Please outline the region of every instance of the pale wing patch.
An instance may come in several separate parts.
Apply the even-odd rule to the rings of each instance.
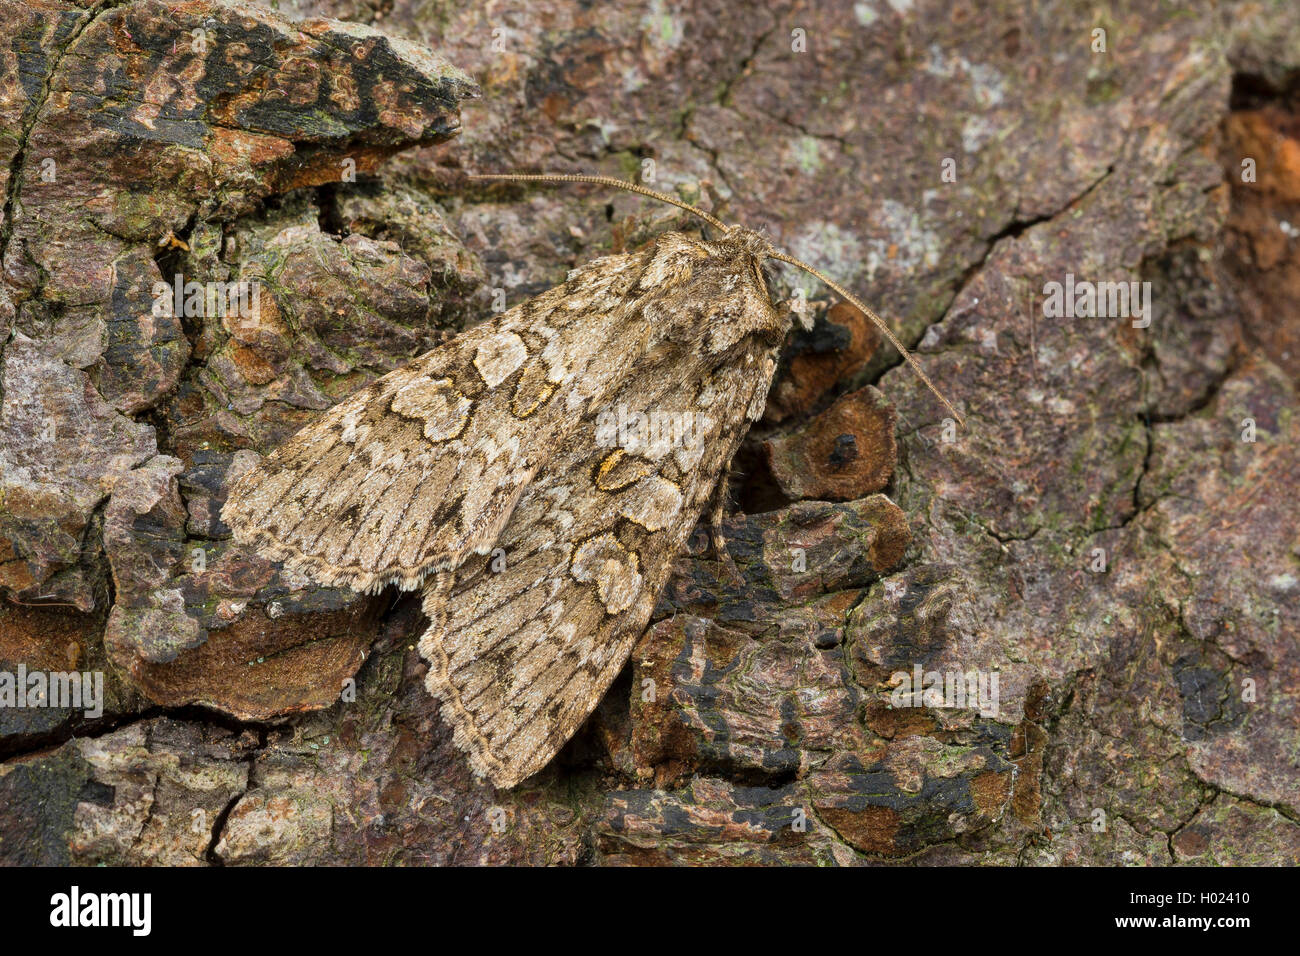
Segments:
[[[620,498],[620,514],[651,532],[660,531],[675,522],[682,508],[684,501],[680,488],[673,482],[658,475],[653,475],[642,480],[627,494]]]
[[[521,337],[513,332],[504,332],[485,341],[478,346],[474,361],[475,367],[489,389],[494,389],[513,374],[528,357],[528,350]]]
[[[631,606],[641,588],[642,578],[639,572],[637,555],[626,550],[613,534],[603,534],[584,542],[575,550],[570,574],[581,583],[595,583],[600,600],[610,614],[618,614]]]
[[[391,408],[397,413],[423,421],[423,435],[430,442],[443,442],[459,436],[468,424],[473,403],[458,391],[451,380],[446,378],[434,380],[421,376],[403,385],[394,395]]]

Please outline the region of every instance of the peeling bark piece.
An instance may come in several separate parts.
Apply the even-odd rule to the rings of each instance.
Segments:
[[[315,774],[304,768],[297,771],[277,771],[273,768],[266,778],[260,780],[257,789],[241,798],[232,808],[214,852],[226,865],[305,865],[311,863],[322,846],[328,845],[333,825],[334,809],[328,791],[321,788]]]
[[[53,752],[0,766],[0,794],[6,807],[19,806],[21,812],[0,814],[0,860],[7,864],[140,866],[144,865],[185,866],[206,865],[209,845],[223,809],[247,788],[249,769],[243,751],[256,741],[252,734],[233,736],[229,731],[162,719],[135,724],[101,737],[71,740]],[[20,822],[24,832],[10,832],[4,822]]]
[[[91,200],[83,214],[114,235],[155,243],[168,227],[180,227],[199,202],[223,217],[251,209],[254,202],[274,192],[343,179],[345,158],[362,170],[399,147],[446,139],[459,129],[458,104],[475,89],[468,79],[431,51],[364,26],[320,19],[295,24],[265,7],[204,2],[181,4],[134,2],[99,12],[75,39],[73,56],[52,57],[48,93],[27,140],[29,155],[57,158],[56,188],[42,191],[37,168],[23,169],[20,198],[26,214],[53,201],[71,203],[88,199],[84,190],[111,169],[113,182],[133,184],[130,194],[114,188]],[[106,58],[119,64],[107,88],[99,72]],[[15,236],[44,241],[25,221],[15,224]],[[151,201],[143,205],[130,197],[148,192]]]
[[[844,504],[800,503],[777,512],[730,519],[723,528],[728,548],[745,578],[742,586],[711,561],[682,559],[659,611],[667,616],[648,631],[634,653],[631,744],[634,772],[660,786],[673,786],[693,773],[713,773],[753,783],[776,784],[803,777],[833,752],[867,750],[874,739],[859,719],[862,691],[849,680],[843,648],[848,614],[863,597],[863,589],[899,560],[910,536],[900,511],[882,495]]]
[[[164,279],[155,262],[140,249],[135,247],[113,263],[112,292],[104,329],[103,349],[92,368],[92,379],[104,399],[128,416],[137,414],[153,406],[162,395],[174,388],[190,354],[190,346],[179,321],[169,310],[155,309],[155,285]]]
[[[770,468],[783,494],[790,499],[852,500],[883,490],[888,484],[896,467],[897,449],[895,437],[896,414],[880,392],[870,385],[837,400],[832,406],[795,432],[768,440],[764,446]]]
[[[1005,809],[1011,796],[1014,770],[1005,757],[986,746],[948,746],[930,737],[909,737],[891,744],[881,757],[865,757],[846,753],[837,755],[808,779],[817,815],[841,837],[864,854],[902,857],[990,825]]]
[[[105,647],[114,663],[133,677],[137,677],[139,668],[150,663],[161,664],[173,661],[182,652],[201,646],[207,638],[197,620],[185,613],[181,593],[173,590],[155,596],[158,606],[135,608],[116,604],[110,613],[104,634]],[[149,688],[142,688],[148,696],[154,697]]]
[[[273,294],[280,319],[278,331],[285,333],[292,329],[293,340],[268,347],[255,339],[247,344],[273,363],[281,356],[303,361],[313,369],[341,375],[361,366],[387,372],[429,344],[428,288],[431,276],[427,265],[403,253],[396,243],[378,241],[354,234],[340,241],[323,235],[315,224],[304,227],[287,229],[267,244],[266,262],[272,269]]]
[[[174,575],[184,549],[185,508],[175,478],[184,466],[179,460],[166,456],[156,456],[144,465],[124,475],[117,483],[105,512],[104,544],[112,569],[117,607],[149,607],[154,590],[163,587]]]
[[[165,706],[207,705],[242,720],[260,720],[327,707],[337,702],[345,680],[353,676],[365,660],[375,619],[375,600],[355,601],[342,611],[278,616],[274,603],[265,611],[251,608],[223,630],[207,630],[205,639],[197,621],[182,611],[113,609],[104,638],[110,656],[152,700]],[[194,641],[165,645],[162,638],[188,633],[195,634]],[[149,658],[171,656],[161,664]]]
[[[842,379],[865,367],[879,349],[880,334],[865,315],[852,305],[842,302],[834,304],[811,330],[797,331],[786,351],[764,414],[764,422],[779,423],[805,414]]]
[[[0,586],[23,596],[55,597],[89,609],[99,572],[96,549],[82,540],[115,476],[153,454],[152,428],[129,421],[175,390],[191,350],[180,318],[154,309],[155,283],[175,280],[158,267],[186,244],[174,235],[254,211],[267,196],[298,187],[350,179],[401,148],[444,140],[459,130],[459,103],[476,92],[468,78],[431,51],[363,26],[319,19],[297,24],[262,6],[214,2],[166,3],[149,0],[85,8],[53,2],[35,6],[3,0],[0,17],[16,27],[0,45],[0,115],[8,121],[0,138],[0,183],[5,197],[0,246],[7,304],[19,336],[2,349],[5,411],[0,418]],[[49,401],[72,391],[80,397],[44,411],[47,425],[67,430],[62,436],[34,438],[16,403]],[[329,405],[302,371],[281,382],[277,395],[311,408]],[[426,321],[427,270],[406,297],[419,325]],[[256,381],[260,357],[238,350],[227,361]],[[186,280],[217,281],[227,276],[189,273]],[[45,371],[33,370],[31,354],[41,355]],[[385,297],[369,287],[361,292],[374,300]]]
[[[244,719],[260,719],[329,706],[337,701],[343,681],[353,676],[365,658],[378,603],[351,593],[303,586],[306,582],[286,582],[270,564],[239,552],[185,539],[187,515],[176,477],[184,466],[176,459],[160,455],[121,478],[105,512],[104,541],[114,578],[117,601],[108,617],[103,640],[110,660],[152,701],[169,706],[202,703]]]
[[[114,664],[130,674],[136,659],[157,663],[173,660],[180,652],[202,645],[206,635],[196,619],[186,614],[184,595],[173,585],[185,554],[185,508],[175,479],[184,464],[168,456],[158,456],[121,478],[105,511],[104,546],[113,576],[116,601],[108,618],[105,645]]]
[[[193,467],[179,476],[178,481],[187,512],[186,530],[188,535],[198,539],[228,538],[230,530],[220,519],[220,512],[225,500],[227,488],[226,476],[235,460],[256,460],[256,453],[249,451],[237,452],[233,455],[197,448],[192,455]]]
[[[769,785],[803,776],[828,753],[841,749],[860,750],[866,745],[858,712],[860,693],[845,678],[841,641],[846,612],[862,595],[857,590],[831,594],[802,608],[773,613],[780,623],[768,632],[754,637],[700,617],[677,615],[658,623],[646,633],[634,654],[632,748],[635,768],[644,776],[653,775],[656,787],[674,786],[692,773],[703,772]]]
[[[475,291],[488,284],[485,269],[479,257],[465,247],[439,209],[425,196],[399,181],[383,180],[376,185],[358,183],[356,188],[340,189],[334,196],[340,226],[348,232],[364,235],[375,240],[396,242],[405,253],[425,263],[430,268],[430,286],[434,293],[428,301],[439,327],[453,327],[478,318],[482,307],[471,298]]]

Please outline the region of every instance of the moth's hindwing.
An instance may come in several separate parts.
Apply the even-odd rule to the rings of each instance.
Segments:
[[[426,682],[455,731],[455,743],[469,753],[472,767],[500,787],[512,787],[548,763],[594,708],[625,663],[666,582],[675,557],[687,539],[748,426],[754,408],[761,412],[775,363],[757,344],[748,361],[706,370],[697,355],[682,351],[671,356],[672,364],[629,382],[598,415],[589,413],[568,435],[565,447],[543,465],[523,495],[496,545],[499,551],[433,577],[424,590],[424,608],[431,622],[418,647],[430,666]],[[653,412],[668,439],[648,448],[633,441],[624,447],[610,446],[611,419],[615,440],[635,435],[635,423]],[[619,436],[617,423],[634,423]]]
[[[338,405],[265,458],[235,485],[221,515],[238,540],[323,584],[373,592],[392,582],[410,590],[436,569],[455,567],[467,556],[491,546],[524,489],[576,421],[569,410],[584,382],[618,375],[599,366],[614,359],[591,348],[613,334],[644,255],[598,259],[565,283],[475,328],[380,379]]]

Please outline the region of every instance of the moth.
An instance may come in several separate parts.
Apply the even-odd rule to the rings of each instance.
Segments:
[[[707,507],[720,522],[727,467],[752,422],[760,419],[791,318],[770,299],[764,262],[775,259],[805,269],[869,316],[957,420],[961,419],[881,319],[845,290],[810,266],[777,250],[758,232],[724,222],[672,196],[602,176],[502,174],[475,178],[595,183],[647,195],[689,211],[717,231],[710,239],[669,231],[639,251],[599,258],[569,273],[566,282],[478,325],[363,388],[265,457],[233,486],[221,515],[238,541],[326,586],[376,592],[389,585],[420,590],[429,624],[417,647],[428,666],[426,684],[475,772],[500,788],[511,788],[546,765],[589,715],[625,664],[666,583],[674,560]],[[625,422],[690,422],[690,429],[610,429],[615,415]]]

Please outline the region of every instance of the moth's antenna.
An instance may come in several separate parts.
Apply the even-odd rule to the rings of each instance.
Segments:
[[[489,180],[568,182],[576,182],[610,186],[653,198],[668,203],[691,213],[724,232],[729,231],[729,227],[713,216],[696,207],[684,202],[673,196],[632,183],[605,176],[578,174],[551,174],[469,174],[469,179]]]
[[[928,388],[951,413],[959,424],[965,427],[964,418],[943,396],[908,350],[879,316],[856,297],[817,269],[793,257],[773,249],[769,254],[770,257],[796,266],[815,276],[840,296],[863,312],[885,336]]]
[[[611,177],[597,175],[548,173],[538,174],[509,174],[468,174],[469,179],[514,181],[573,182],[610,186],[659,200],[689,212],[724,232],[731,229],[715,217],[671,195]],[[772,250],[768,256],[798,267],[813,275],[846,300],[862,311],[886,337],[931,391],[964,428],[964,417],[948,402],[931,381],[919,364],[881,318],[856,297],[817,269],[787,254]]]

